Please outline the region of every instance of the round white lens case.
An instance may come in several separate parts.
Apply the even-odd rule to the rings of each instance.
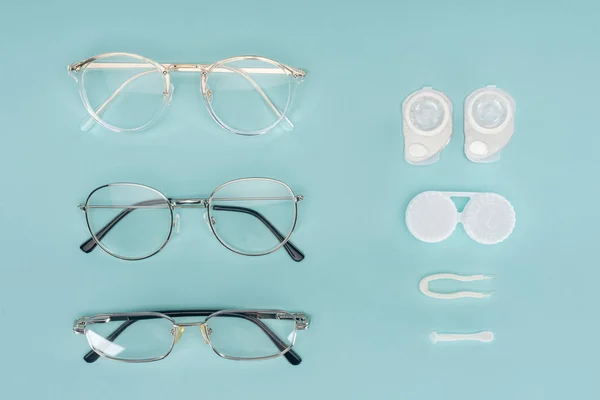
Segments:
[[[450,198],[439,192],[428,191],[418,195],[410,202],[406,212],[406,220],[407,226],[412,235],[423,242],[432,243],[436,243],[446,239],[453,233],[458,222],[456,206]]]
[[[424,242],[431,243],[436,243],[446,239],[453,233],[458,223],[462,223],[466,232],[471,239],[483,244],[497,244],[508,238],[514,229],[516,221],[515,211],[510,202],[500,195],[493,193],[445,192],[427,191],[415,196],[408,205],[406,212],[406,223],[409,230],[414,237]],[[451,197],[466,197],[470,199],[462,212],[458,211]]]
[[[430,87],[426,87],[409,95],[402,103],[403,121],[403,132],[405,140],[405,159],[412,165],[428,165],[437,161],[441,152],[447,145],[452,135],[452,104],[450,100],[443,92],[435,90]]]
[[[464,112],[465,154],[469,160],[480,163],[498,161],[501,150],[508,144],[514,132],[514,125],[516,104],[513,98],[505,91],[493,86],[488,86],[474,91],[465,100]]]

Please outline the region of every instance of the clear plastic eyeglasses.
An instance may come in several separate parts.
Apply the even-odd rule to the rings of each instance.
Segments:
[[[78,82],[81,99],[90,116],[81,123],[81,130],[88,131],[97,123],[110,130],[117,132],[129,132],[142,130],[154,123],[171,100],[174,88],[170,80],[171,71],[200,73],[200,89],[209,113],[222,128],[233,133],[252,136],[266,133],[281,124],[284,129],[292,130],[294,126],[287,116],[291,105],[295,89],[305,76],[305,71],[260,56],[242,56],[230,58],[210,64],[162,64],[138,55],[127,53],[105,53],[68,66],[69,74]]]
[[[180,215],[174,212],[176,208],[206,208],[205,219],[212,232],[221,244],[230,250],[241,255],[258,256],[269,254],[283,247],[294,261],[302,261],[305,255],[289,241],[297,223],[297,203],[303,199],[303,195],[296,195],[288,185],[278,180],[267,178],[242,178],[222,184],[207,198],[168,198],[159,191],[148,186],[132,183],[115,183],[104,185],[92,191],[84,204],[78,206],[84,212],[91,237],[79,247],[88,254],[98,246],[112,256],[125,260],[140,260],[153,256],[165,247],[173,232],[179,232]]]
[[[292,349],[296,340],[297,331],[309,329],[309,318],[303,313],[295,313],[279,310],[188,310],[178,311],[119,313],[100,314],[76,319],[73,328],[75,333],[85,335],[92,350],[83,357],[87,363],[94,363],[100,356],[114,360],[134,363],[158,361],[168,356],[186,329],[198,327],[204,340],[219,357],[234,360],[264,360],[283,356],[293,365],[299,365],[303,359]],[[175,322],[174,318],[188,319],[191,317],[207,317],[202,321]]]

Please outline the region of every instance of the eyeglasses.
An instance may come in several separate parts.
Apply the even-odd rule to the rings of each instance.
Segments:
[[[285,129],[293,129],[294,125],[287,117],[295,89],[305,76],[305,71],[260,56],[242,56],[230,58],[210,64],[162,64],[138,55],[127,53],[105,53],[68,66],[69,74],[78,82],[81,99],[90,116],[81,123],[81,130],[88,131],[97,123],[108,129],[116,132],[139,131],[154,123],[171,100],[174,89],[170,80],[171,71],[200,73],[200,89],[209,113],[223,129],[241,135],[257,135],[266,133],[281,124]]]
[[[280,310],[194,310],[192,311],[171,311],[98,314],[90,317],[82,317],[76,320],[73,327],[75,333],[85,335],[92,350],[83,357],[86,362],[93,363],[101,356],[109,359],[135,363],[157,361],[168,356],[186,328],[198,327],[206,344],[210,345],[214,352],[220,357],[233,360],[262,360],[284,356],[293,365],[299,365],[303,359],[292,349],[296,340],[297,330],[308,330],[309,318],[303,313],[292,313]],[[203,317],[207,317],[202,322],[176,322],[173,318]]]
[[[84,204],[78,206],[85,213],[87,225],[91,236],[79,248],[88,254],[98,246],[112,256],[125,260],[141,260],[152,256],[163,249],[174,232],[179,232],[180,216],[174,213],[174,208],[206,208],[205,220],[218,241],[228,249],[236,253],[249,256],[259,256],[269,254],[283,247],[294,261],[302,261],[305,255],[289,241],[297,223],[297,203],[303,199],[303,195],[296,195],[288,185],[278,180],[266,178],[242,178],[222,184],[207,198],[168,198],[159,191],[148,186],[132,183],[114,183],[102,186],[92,191]]]

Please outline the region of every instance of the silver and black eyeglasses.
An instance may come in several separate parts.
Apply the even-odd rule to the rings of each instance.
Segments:
[[[88,317],[82,317],[76,320],[73,327],[75,333],[85,335],[92,350],[83,357],[88,364],[94,362],[101,356],[109,359],[135,363],[157,361],[167,357],[186,329],[198,327],[203,339],[214,351],[220,357],[233,360],[264,360],[283,356],[293,365],[299,365],[303,359],[291,348],[295,345],[298,330],[308,330],[309,318],[303,313],[290,312],[279,310],[188,310],[182,311],[115,313],[100,314]],[[188,321],[194,317],[207,317],[202,321]]]
[[[154,255],[165,247],[173,232],[179,232],[180,215],[174,212],[178,208],[206,208],[205,220],[218,241],[228,249],[241,255],[258,256],[269,254],[283,247],[294,261],[302,261],[305,255],[289,240],[297,224],[297,203],[303,199],[303,195],[296,195],[288,185],[278,180],[267,178],[242,178],[222,184],[207,198],[168,198],[159,191],[148,186],[132,183],[115,183],[104,185],[92,191],[84,204],[78,206],[85,212],[87,224],[91,237],[79,247],[88,254],[98,246],[112,256],[125,260],[141,260]]]
[[[242,56],[230,58],[210,64],[162,64],[138,55],[127,53],[105,53],[68,66],[69,74],[78,82],[81,99],[89,115],[81,124],[81,130],[87,131],[97,124],[115,132],[140,131],[156,121],[166,106],[170,104],[174,89],[171,83],[171,72],[198,73],[200,78],[200,90],[209,113],[219,126],[230,132],[242,135],[258,135],[266,133],[279,125],[290,131],[294,126],[288,117],[295,89],[305,76],[305,71],[259,56]]]

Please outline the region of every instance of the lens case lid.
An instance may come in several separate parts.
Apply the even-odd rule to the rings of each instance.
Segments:
[[[402,103],[403,121],[403,132],[405,140],[405,159],[412,165],[426,165],[434,163],[438,160],[441,152],[447,145],[452,134],[452,104],[450,100],[443,92],[435,90],[430,87],[425,87],[409,95]]]
[[[514,132],[514,125],[516,104],[513,98],[505,91],[493,86],[486,86],[472,92],[465,100],[464,112],[465,154],[470,161],[483,163],[497,161],[500,157],[500,152],[509,142]]]
[[[428,191],[419,194],[412,199],[406,210],[406,223],[409,230],[414,237],[424,242],[435,243],[445,240],[453,233],[458,223],[462,223],[465,230],[470,238],[482,244],[497,244],[508,238],[515,228],[516,218],[514,209],[508,200],[495,193],[447,192]],[[462,212],[458,212],[456,205],[452,202],[452,197],[466,197],[470,199]]]

